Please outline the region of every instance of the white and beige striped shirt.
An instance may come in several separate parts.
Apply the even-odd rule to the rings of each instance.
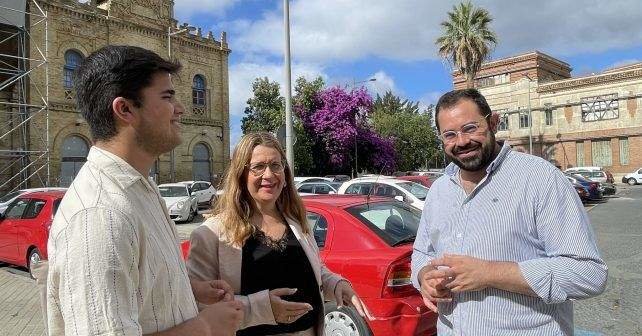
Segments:
[[[106,151],[92,146],[86,162],[71,185],[62,202],[52,225],[48,244],[49,266],[47,289],[48,330],[50,335],[140,335],[166,330],[196,316],[198,312],[180,250],[177,232],[155,184],[144,177],[122,159]]]

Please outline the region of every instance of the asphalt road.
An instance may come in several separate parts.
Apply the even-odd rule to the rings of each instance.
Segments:
[[[590,299],[575,302],[575,326],[581,335],[638,336],[642,335],[642,186],[625,187],[618,185],[621,190],[616,197],[610,198],[607,203],[600,204],[589,210],[589,214],[601,254],[609,268],[608,282],[606,291],[600,296]]]

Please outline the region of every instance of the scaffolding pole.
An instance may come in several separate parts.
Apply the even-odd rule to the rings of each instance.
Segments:
[[[50,186],[50,154],[49,115],[48,32],[47,14],[36,0],[28,0],[23,3],[16,1],[0,5],[0,195],[19,189]]]

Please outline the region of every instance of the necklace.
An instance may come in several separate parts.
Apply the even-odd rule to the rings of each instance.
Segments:
[[[262,243],[271,249],[280,252],[284,252],[287,247],[288,239],[288,231],[287,226],[282,237],[278,239],[274,239],[268,236],[262,231],[258,229],[254,230],[253,236]]]

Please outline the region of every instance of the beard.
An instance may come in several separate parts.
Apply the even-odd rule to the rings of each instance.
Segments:
[[[446,156],[461,169],[467,171],[479,171],[486,168],[494,158],[494,151],[496,143],[494,134],[490,133],[486,142],[479,142],[472,140],[465,146],[462,147],[456,146],[452,148],[451,153],[446,152]],[[477,150],[480,149],[478,154],[473,156],[461,159],[457,157],[458,154],[472,150]]]
[[[140,128],[136,130],[135,136],[137,144],[146,152],[155,155],[160,155],[169,152],[178,146],[182,141],[180,135],[172,132],[168,132],[164,131],[155,123],[144,118]]]

